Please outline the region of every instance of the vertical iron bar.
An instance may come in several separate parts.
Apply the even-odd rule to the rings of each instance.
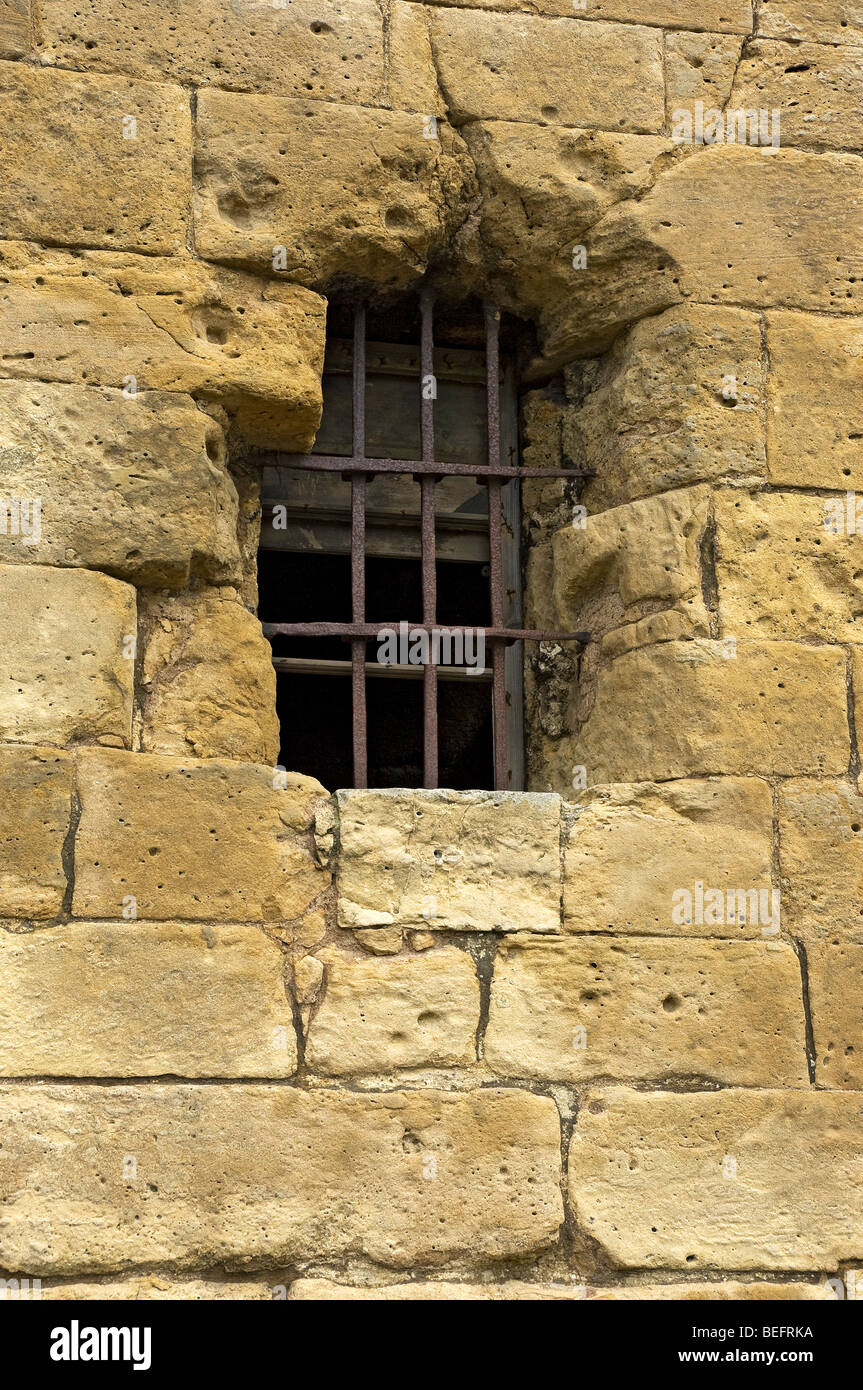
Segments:
[[[351,560],[352,620],[356,623],[365,622],[365,539],[366,475],[355,471],[351,476]],[[365,679],[366,640],[352,640],[352,691],[354,787],[366,788],[368,779],[366,688]],[[353,393],[353,456],[358,459],[365,459],[365,405],[366,363],[365,359],[366,315],[365,306],[361,304],[355,312],[352,373]]]
[[[434,378],[433,299],[426,290],[421,296],[421,420],[422,462],[434,462],[434,396],[436,389]],[[421,496],[421,540],[423,624],[434,626],[436,622],[436,592],[435,477],[425,474],[420,478]],[[439,774],[438,725],[438,673],[433,659],[424,666],[424,788],[437,788]]]
[[[488,458],[490,467],[500,468],[499,310],[486,302],[485,311],[486,345]],[[506,790],[508,783],[506,726],[505,646],[495,639],[492,643],[492,665],[493,749],[495,790]],[[503,626],[502,523],[501,482],[499,478],[489,477],[488,488],[491,621],[493,627]]]

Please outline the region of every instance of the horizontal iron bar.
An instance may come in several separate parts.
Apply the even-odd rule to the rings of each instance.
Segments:
[[[317,660],[309,658],[281,658],[275,657],[272,664],[276,670],[305,675],[321,675],[350,676],[352,669],[352,660]],[[365,666],[366,676],[422,680],[424,675],[424,665],[388,665],[366,661]],[[437,666],[438,678],[445,681],[462,681],[470,683],[491,683],[491,670],[477,671],[475,667],[453,666],[441,664]]]
[[[320,455],[292,455],[275,452],[271,456],[275,463],[271,465],[326,472],[383,474],[392,473],[444,476],[491,477],[509,479],[544,477],[566,480],[596,477],[595,470],[536,469],[493,466],[488,462],[481,464],[452,464],[436,461],[366,458]]]
[[[328,622],[306,623],[262,623],[265,636],[369,638],[377,637],[381,631],[399,631],[399,622],[358,622],[350,623]],[[428,624],[419,622],[407,624],[411,632],[422,631],[430,634],[436,630],[454,635],[480,633],[489,641],[513,642],[518,641],[575,641],[585,645],[590,639],[589,632],[555,632],[493,627],[450,625],[443,622]]]

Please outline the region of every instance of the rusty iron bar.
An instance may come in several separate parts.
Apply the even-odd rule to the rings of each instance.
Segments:
[[[489,529],[491,624],[492,629],[503,627],[502,510],[500,467],[499,330],[500,311],[487,302],[484,307],[486,337],[487,405],[487,433],[489,474],[487,483]],[[506,730],[505,646],[499,642],[492,642],[492,701],[494,790],[508,790],[508,766]]]
[[[262,629],[266,636],[312,637],[316,638],[337,637],[348,639],[375,638],[383,631],[399,631],[399,620],[379,622],[344,623],[325,621],[312,622],[262,623]],[[439,628],[455,636],[472,634],[480,630],[488,641],[507,644],[518,641],[548,642],[574,641],[584,645],[591,639],[588,631],[555,631],[520,629],[504,627],[475,627],[440,623]],[[419,622],[411,622],[406,625],[413,631],[431,633],[435,626]]]
[[[366,474],[362,471],[354,471],[351,476],[351,576],[353,625],[363,625],[365,620],[365,546]],[[352,642],[352,705],[354,784],[359,790],[367,787],[368,771],[366,686],[366,640],[357,636]],[[360,305],[355,312],[352,375],[353,431],[353,453],[355,462],[365,457],[365,403],[366,373],[365,358],[366,316],[365,305]]]
[[[426,467],[434,462],[434,401],[437,393],[434,372],[433,299],[427,290],[421,297],[421,355],[420,366],[421,442],[422,462]],[[421,554],[423,623],[435,627],[437,598],[436,585],[435,491],[437,479],[434,474],[425,471],[420,475],[421,507]],[[427,661],[424,668],[424,711],[423,732],[424,788],[437,788],[439,771],[438,704],[438,674],[434,661]]]
[[[464,476],[478,479],[494,476],[509,480],[527,478],[555,478],[562,481],[589,479],[596,476],[595,470],[543,469],[519,468],[502,465],[495,467],[490,464],[457,464],[436,460],[414,460],[316,455],[301,455],[273,452],[266,455],[267,459],[272,459],[275,466],[287,467],[314,471],[337,472],[349,477],[352,472],[363,472],[368,474],[391,473],[443,476]]]

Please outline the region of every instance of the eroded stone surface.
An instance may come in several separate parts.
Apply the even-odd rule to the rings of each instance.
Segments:
[[[190,210],[191,119],[187,94],[179,87],[135,81],[115,74],[110,77],[57,71],[15,63],[0,63],[0,123],[5,131],[0,157],[0,237],[25,238],[69,245],[120,248],[133,251],[179,253],[184,249]],[[33,178],[34,150],[38,150],[39,177]]]
[[[71,762],[66,754],[50,748],[8,746],[0,749],[0,777],[2,816],[0,824],[0,918],[49,918],[59,913],[66,889],[62,853],[71,818],[72,790]]]
[[[678,1301],[760,1301],[835,1300],[836,1292],[825,1283],[756,1281],[749,1283],[741,1281],[636,1284],[607,1287],[577,1283],[531,1283],[512,1280],[483,1284],[463,1284],[444,1281],[420,1281],[367,1288],[346,1285],[323,1279],[299,1279],[290,1286],[289,1299],[297,1301],[555,1301]]]
[[[578,20],[437,9],[431,12],[431,38],[439,79],[452,118],[457,123],[486,117],[574,125],[591,125],[657,133],[663,125],[663,82],[660,38],[656,31],[640,27],[582,23]]]
[[[39,499],[39,540],[35,545],[9,525],[0,534],[0,554],[3,560],[101,569],[137,584],[184,585],[193,573],[217,579],[237,576],[240,560],[237,539],[238,495],[225,466],[226,451],[222,430],[186,396],[148,391],[129,397],[116,390],[20,381],[0,381],[0,498]]]
[[[323,1000],[311,1023],[305,1057],[310,1069],[326,1074],[385,1073],[407,1067],[468,1066],[476,1061],[475,1036],[479,1018],[479,986],[473,961],[466,953],[451,947],[416,955],[353,959],[334,949],[319,953],[326,968],[326,989]]]
[[[442,792],[338,792],[340,846],[338,880],[339,925],[354,928],[398,925],[439,929],[555,931],[559,929],[560,866],[560,802],[556,796],[516,793]]]
[[[781,312],[767,315],[767,341],[771,362],[768,413],[768,456],[770,481],[778,485],[846,489],[863,487],[863,321]]]
[[[788,930],[806,942],[843,943],[863,940],[863,799],[852,782],[799,779],[782,783],[778,793],[780,854],[784,917]]]
[[[28,1196],[9,1203],[0,1241],[0,1259],[6,1268],[45,1274],[98,1273],[149,1263],[171,1268],[278,1266],[300,1259],[357,1253],[394,1268],[444,1262],[459,1255],[494,1260],[538,1252],[556,1237],[561,1221],[559,1116],[552,1100],[513,1090],[449,1094],[433,1091],[360,1095],[342,1091],[306,1092],[287,1086],[159,1085],[100,1088],[66,1085],[26,1088],[12,1084],[0,1089],[5,1144],[0,1154],[0,1191]]]
[[[763,0],[758,12],[758,32],[763,35],[784,39],[816,39],[825,43],[863,45],[863,19],[857,6],[848,0]]]
[[[798,1090],[731,1090],[692,1094],[642,1093],[617,1087],[590,1092],[581,1106],[570,1149],[569,1188],[577,1224],[597,1241],[617,1267],[833,1270],[839,1261],[853,1259],[863,1239],[863,1222],[856,1194],[863,1176],[863,1096]]]
[[[716,532],[716,570],[720,615],[727,631],[738,633],[749,631],[766,638],[811,638],[839,642],[861,642],[863,631],[859,618],[858,577],[863,567],[863,534],[845,526],[845,496],[840,499],[841,522],[836,532],[831,529],[836,518],[823,497],[796,492],[750,494],[736,488],[714,493]]]
[[[502,943],[496,956],[484,1056],[497,1075],[574,1082],[604,1076],[666,1084],[670,1079],[696,1078],[731,1085],[808,1086],[800,965],[790,945],[773,942],[675,941],[626,937],[589,937],[551,940],[520,935]]]
[[[767,110],[780,113],[781,144],[859,150],[863,145],[863,69],[858,51],[831,44],[803,43],[795,46],[790,57],[788,44],[757,40],[749,44],[736,73],[729,103],[734,110]],[[863,32],[857,38],[863,44]],[[763,14],[772,7],[765,5]]]
[[[291,1075],[296,1065],[296,1038],[283,976],[283,957],[279,948],[254,926],[74,922],[24,934],[0,933],[0,1073],[4,1076],[100,1076],[271,1077]]]
[[[276,712],[276,682],[271,647],[262,634],[260,620],[241,603],[232,589],[209,589],[190,594],[153,596],[141,605],[141,616],[146,632],[141,669],[143,699],[141,739],[146,752],[203,758],[226,758],[277,765],[279,750],[279,724]]]
[[[32,28],[30,18],[30,0],[0,0],[0,58],[15,58],[26,54],[32,39]]]
[[[213,267],[196,260],[93,251],[77,254],[0,242],[0,370],[7,377],[187,393],[223,403],[251,442],[265,446],[304,450],[310,446],[320,418],[320,373],[323,361],[325,306],[321,298],[298,286]]]
[[[682,888],[694,892],[698,880],[708,889],[769,889],[771,885],[772,800],[769,785],[759,778],[717,778],[598,787],[582,795],[565,851],[564,866],[565,925],[569,931],[617,931],[631,933],[748,937],[762,935],[757,922],[675,924],[673,915],[674,893]]]
[[[75,742],[101,742],[122,748],[130,742],[136,623],[135,592],[129,585],[97,573],[32,565],[0,565],[0,609],[5,614],[4,639],[0,653],[0,740],[63,745]]]
[[[304,284],[322,287],[340,274],[403,287],[424,270],[433,251],[441,248],[467,209],[465,194],[470,172],[451,129],[441,124],[434,138],[426,138],[422,115],[213,91],[200,94],[197,122],[196,244],[204,257],[251,266],[272,275],[274,267]],[[283,264],[278,261],[278,247],[284,250]]]
[[[807,962],[816,1062],[816,1078],[821,1085],[863,1091],[863,944],[844,944],[839,946],[815,946],[807,954]]]
[[[383,88],[383,49],[381,12],[372,0],[289,0],[277,6],[270,0],[177,0],[127,0],[121,12],[110,0],[49,0],[43,5],[42,58],[66,68],[84,68],[154,78],[166,77],[198,87],[211,83],[237,90],[267,91],[346,101],[378,103]]]
[[[78,758],[78,784],[81,800],[81,819],[76,842],[75,917],[115,918],[131,911],[139,918],[250,921],[297,918],[325,885],[300,834],[308,828],[313,799],[324,791],[313,779],[293,776],[285,789],[275,790],[273,769],[251,764],[193,760],[142,754],[109,754],[85,750]]]
[[[787,642],[736,641],[736,646],[698,638],[688,642],[671,641],[624,653],[601,671],[595,703],[575,747],[573,761],[586,766],[589,784],[673,778],[704,774],[842,774],[849,759],[844,652],[835,646],[814,647]],[[819,708],[819,721],[810,718],[813,705]]]

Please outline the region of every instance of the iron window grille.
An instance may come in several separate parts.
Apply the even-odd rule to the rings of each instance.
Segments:
[[[461,475],[487,486],[488,516],[490,623],[471,628],[446,623],[453,637],[481,632],[491,651],[493,768],[495,790],[508,790],[505,648],[519,642],[588,642],[589,633],[534,630],[505,625],[502,549],[503,514],[502,489],[507,483],[527,477],[582,479],[591,475],[586,472],[514,467],[501,463],[500,360],[500,310],[486,302],[484,307],[488,459],[477,466],[435,460],[435,392],[420,389],[421,459],[366,457],[366,310],[363,304],[354,311],[352,369],[352,455],[274,453],[268,456],[277,466],[340,475],[350,483],[350,557],[352,621],[266,622],[262,624],[266,637],[341,638],[351,646],[353,749],[353,785],[360,789],[368,786],[366,687],[366,642],[399,623],[366,621],[366,489],[369,478],[385,474],[411,474],[420,487],[420,535],[422,619],[410,623],[411,629],[431,636],[437,627],[435,489],[440,479]],[[430,789],[438,786],[438,668],[431,659],[423,666],[423,786]],[[420,297],[420,384],[434,381],[434,302],[430,291]]]

